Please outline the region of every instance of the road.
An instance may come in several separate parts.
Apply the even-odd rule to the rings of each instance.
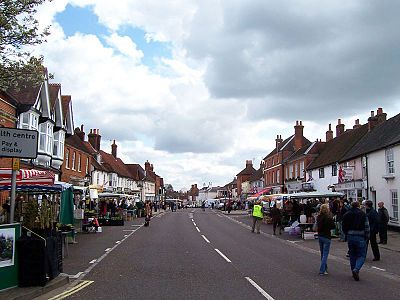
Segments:
[[[315,251],[264,233],[260,234],[251,233],[247,225],[212,210],[190,209],[173,212],[168,212],[153,218],[149,227],[140,227],[105,254],[100,261],[95,264],[88,274],[63,290],[73,290],[64,294],[69,299],[233,299],[378,299],[399,299],[400,276],[384,274],[376,270],[366,268],[361,270],[359,283],[353,280],[347,260],[334,257],[328,261],[330,275],[318,276],[320,255]],[[62,299],[53,292],[44,298]]]

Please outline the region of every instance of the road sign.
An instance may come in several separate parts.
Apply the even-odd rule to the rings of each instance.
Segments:
[[[38,131],[33,130],[29,130],[10,128],[0,128],[0,156],[6,157],[29,158],[37,158],[38,140]]]
[[[20,168],[20,159],[18,158],[13,158],[12,161],[12,170],[18,171]]]

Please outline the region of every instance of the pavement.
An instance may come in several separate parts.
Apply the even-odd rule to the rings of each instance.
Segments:
[[[17,287],[5,290],[0,292],[0,300],[4,299],[11,300],[18,300],[33,299],[62,287],[77,279],[84,277],[101,258],[108,249],[111,249],[129,234],[142,226],[144,222],[144,218],[136,218],[131,221],[125,221],[123,226],[103,226],[101,233],[78,233],[74,243],[70,242],[68,245],[68,252],[63,260],[63,272],[56,278],[50,281],[43,287]],[[152,214],[155,216],[162,214],[164,211],[159,211]]]

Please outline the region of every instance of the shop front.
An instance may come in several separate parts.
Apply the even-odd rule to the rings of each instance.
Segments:
[[[361,202],[363,198],[366,194],[366,190],[364,186],[364,184],[362,180],[351,180],[353,181],[348,181],[341,183],[335,184],[334,187],[335,191],[344,193],[347,199],[351,199],[360,201]]]

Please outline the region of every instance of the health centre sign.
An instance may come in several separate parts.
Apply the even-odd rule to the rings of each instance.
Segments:
[[[37,158],[38,140],[38,131],[33,130],[29,130],[10,128],[0,128],[0,157],[30,158]]]

